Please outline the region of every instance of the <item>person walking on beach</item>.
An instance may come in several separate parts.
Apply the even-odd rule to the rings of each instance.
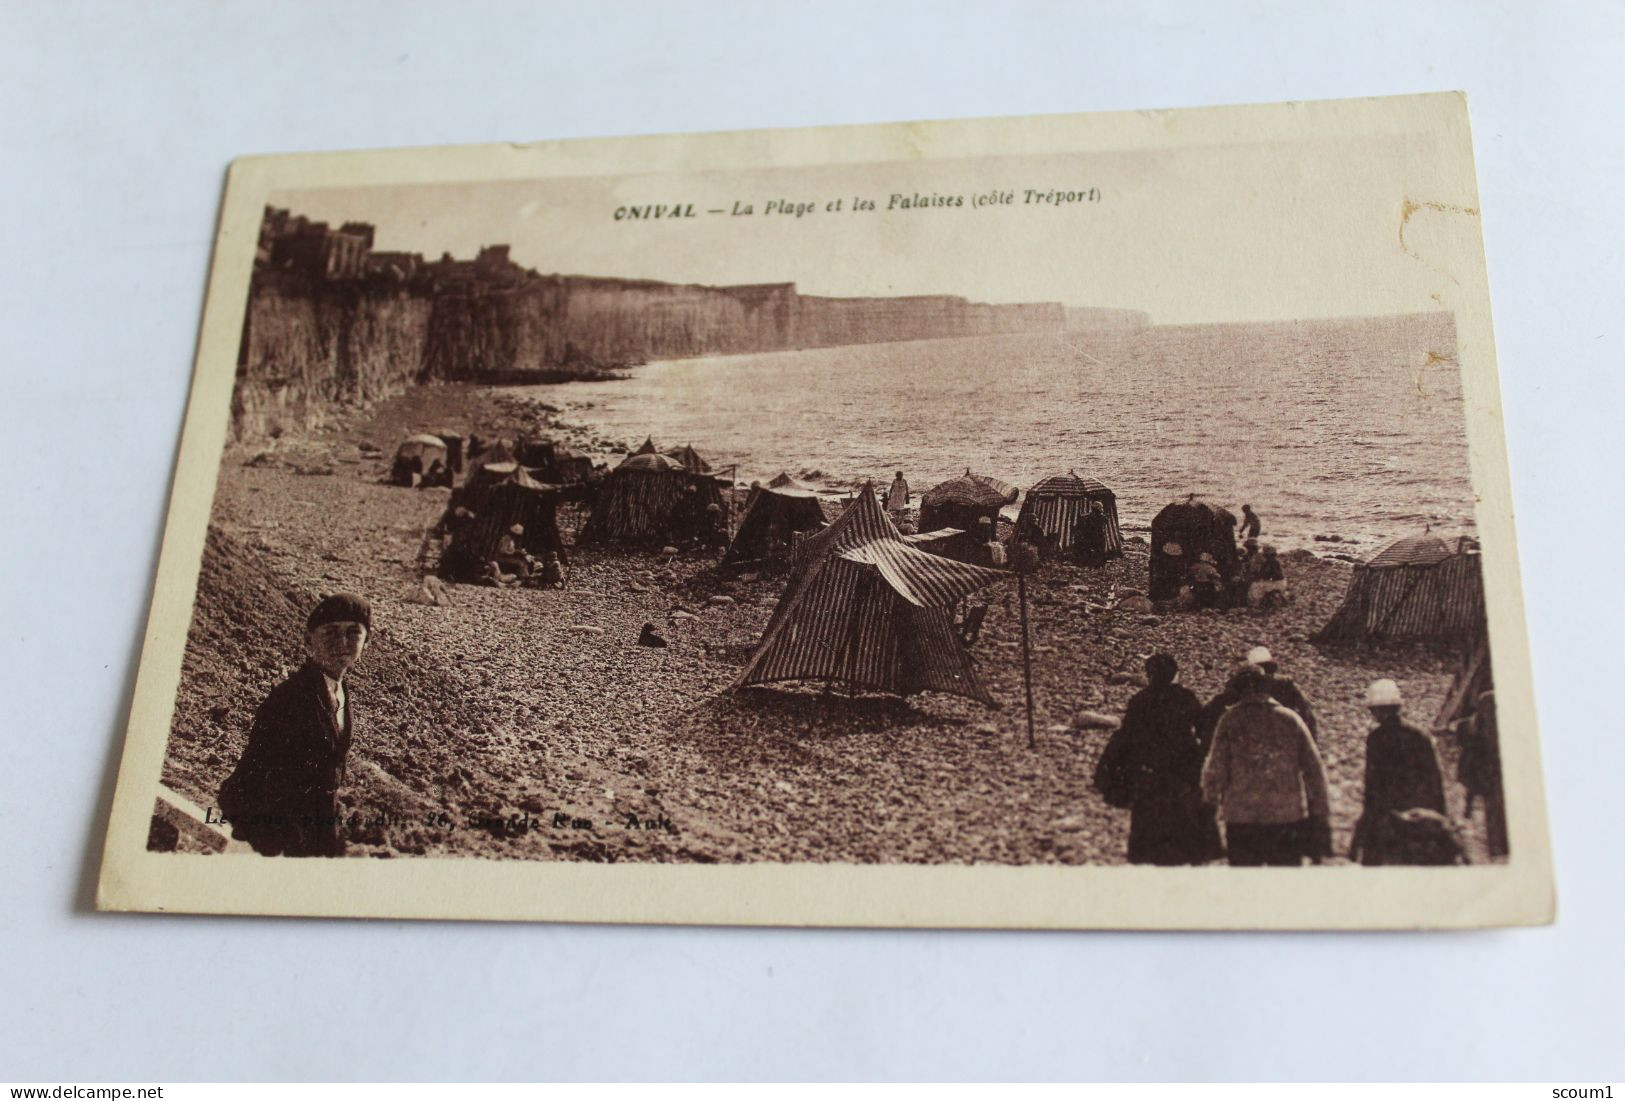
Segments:
[[[885,508],[895,523],[900,521],[901,514],[905,513],[910,503],[910,489],[903,472],[899,469],[885,495]]]
[[[1211,747],[1213,737],[1219,721],[1228,709],[1236,704],[1242,697],[1240,689],[1240,675],[1246,668],[1247,663],[1241,662],[1235,667],[1223,688],[1203,706],[1196,725],[1196,734],[1203,751],[1204,760]]]
[[[1202,775],[1201,788],[1204,799],[1216,807],[1225,821],[1225,842],[1231,866],[1300,866],[1305,855],[1317,862],[1330,854],[1329,794],[1325,770],[1314,741],[1300,717],[1268,696],[1266,673],[1256,665],[1247,665],[1237,674],[1235,687],[1241,698],[1220,718]]]
[[[1103,567],[1106,562],[1108,526],[1102,501],[1094,501],[1088,510],[1079,517],[1074,526],[1073,537],[1074,550],[1080,565],[1093,568]]]
[[[1432,740],[1425,732],[1401,719],[1403,698],[1397,683],[1387,678],[1371,682],[1366,695],[1366,704],[1377,724],[1367,737],[1363,803],[1348,857],[1366,865],[1435,863],[1413,851],[1413,831],[1397,816],[1416,809],[1443,816],[1447,813],[1440,768]]]
[[[1318,725],[1311,706],[1301,689],[1291,677],[1280,673],[1278,664],[1267,647],[1261,645],[1252,648],[1246,655],[1246,662],[1261,668],[1267,676],[1267,691],[1272,698],[1298,715],[1302,720],[1318,744]]]
[[[1178,663],[1169,653],[1157,653],[1146,660],[1145,669],[1149,685],[1129,701],[1121,725],[1104,749],[1095,773],[1095,786],[1112,805],[1131,809],[1127,856],[1129,863],[1169,866],[1205,863],[1223,854],[1215,814],[1202,800],[1201,777],[1205,754],[1195,730],[1202,706],[1192,691],[1177,683]]]
[[[245,749],[237,765],[219,790],[219,808],[237,840],[245,841],[261,854],[291,856],[342,856],[345,848],[336,797],[358,721],[345,677],[363,654],[372,632],[370,604],[355,594],[342,593],[323,598],[308,616],[305,637],[307,660],[298,671],[271,690],[256,712]]]
[[[1243,504],[1242,509],[1243,517],[1239,534],[1243,540],[1257,540],[1261,535],[1261,522],[1258,516],[1253,510],[1251,504]]]

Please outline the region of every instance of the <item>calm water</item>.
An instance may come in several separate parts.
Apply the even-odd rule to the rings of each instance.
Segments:
[[[968,467],[1022,486],[1069,468],[1092,474],[1116,490],[1124,525],[1143,528],[1162,505],[1194,492],[1233,509],[1250,502],[1264,521],[1265,537],[1285,547],[1310,545],[1315,534],[1334,533],[1364,548],[1428,524],[1453,531],[1472,529],[1472,499],[1453,324],[1447,314],[1393,319],[1163,327],[1124,332],[970,338],[686,360],[638,367],[630,380],[527,389],[527,394],[565,407],[569,421],[593,423],[605,437],[637,443],[650,432],[662,447],[690,442],[716,466],[738,463],[740,480],[817,471],[830,490],[872,478],[881,488],[902,468],[916,494]]]

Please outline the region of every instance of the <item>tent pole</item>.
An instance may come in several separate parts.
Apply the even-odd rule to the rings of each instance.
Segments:
[[[1034,726],[1034,712],[1027,593],[1024,571],[1018,575],[1018,588],[1020,607],[1027,727],[1029,749],[1036,749]]]
[[[730,482],[726,508],[726,528],[730,542],[735,534],[732,525],[732,511],[737,481],[737,464],[730,464]]]

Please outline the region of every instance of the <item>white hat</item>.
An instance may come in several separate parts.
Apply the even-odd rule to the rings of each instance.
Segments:
[[[1374,681],[1369,685],[1366,696],[1366,707],[1394,706],[1402,705],[1402,697],[1399,687],[1396,682],[1390,679],[1380,679]]]
[[[1256,646],[1248,651],[1246,657],[1246,661],[1251,664],[1260,665],[1274,661],[1270,652],[1265,646]]]

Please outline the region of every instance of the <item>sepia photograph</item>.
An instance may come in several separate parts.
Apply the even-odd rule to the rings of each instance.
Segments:
[[[1473,925],[1550,920],[1549,860],[1465,104],[1456,96],[1280,107],[873,128],[238,161],[228,188],[183,453],[104,871],[102,903],[115,908],[792,923],[1224,926]],[[520,898],[535,885],[569,886],[571,900]],[[806,901],[837,883],[874,897]],[[611,886],[660,883],[634,906]]]

